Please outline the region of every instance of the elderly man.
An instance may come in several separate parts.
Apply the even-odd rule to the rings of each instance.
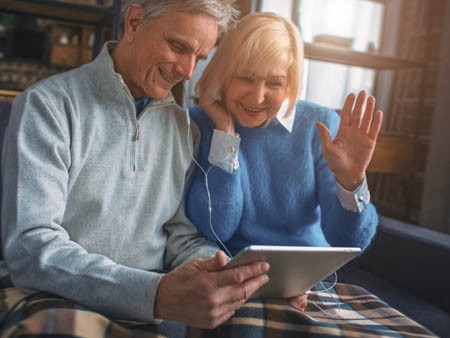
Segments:
[[[11,279],[10,291],[19,292],[29,289],[47,292],[110,317],[149,323],[165,320],[175,320],[194,327],[214,327],[229,319],[252,293],[267,282],[268,264],[262,262],[230,270],[222,270],[227,257],[200,236],[184,214],[184,192],[192,167],[191,149],[197,143],[199,135],[195,126],[190,134],[184,111],[175,103],[170,92],[174,85],[191,77],[197,61],[206,58],[219,36],[237,16],[231,0],[131,0],[123,2],[123,33],[120,41],[107,43],[93,62],[73,70],[47,79],[29,88],[14,102],[3,151],[3,205],[2,232],[4,260],[0,264],[0,276]],[[3,295],[6,304],[13,299]]]

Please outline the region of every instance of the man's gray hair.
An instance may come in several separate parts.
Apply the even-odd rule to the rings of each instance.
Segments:
[[[239,15],[239,11],[236,9],[235,4],[236,0],[122,0],[122,19],[130,5],[137,4],[143,8],[145,15],[145,22],[150,23],[160,17],[168,14],[173,10],[180,12],[194,13],[199,12],[212,16],[218,24],[219,28],[219,34],[226,32],[230,26],[234,25]]]

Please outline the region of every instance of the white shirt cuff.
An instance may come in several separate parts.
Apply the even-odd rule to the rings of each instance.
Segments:
[[[357,212],[361,213],[365,208],[370,201],[370,193],[367,184],[366,178],[365,177],[360,186],[353,191],[349,191],[342,187],[336,180],[337,190],[337,196],[343,208],[350,211]]]
[[[240,138],[238,134],[233,135],[216,129],[214,129],[211,144],[210,151],[208,159],[210,163],[221,168],[226,171],[231,173],[238,169],[239,169],[238,155],[238,151],[240,143]]]

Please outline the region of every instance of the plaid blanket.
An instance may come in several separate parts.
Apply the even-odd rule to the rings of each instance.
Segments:
[[[336,284],[330,291],[314,291],[310,294],[308,307],[304,313],[291,308],[283,299],[251,299],[228,321],[214,330],[207,330],[188,328],[176,322],[164,322],[159,325],[141,325],[129,322],[113,320],[63,298],[42,292],[32,293],[14,287],[8,277],[0,280],[0,337],[90,337],[94,338],[137,337],[148,338],[152,337],[189,338],[254,337],[276,338],[307,337],[315,338],[333,337],[436,337],[430,331],[389,306],[377,297],[358,286],[347,284]]]

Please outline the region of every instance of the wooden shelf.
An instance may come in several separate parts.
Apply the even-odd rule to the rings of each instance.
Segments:
[[[0,95],[11,96],[16,96],[20,94],[21,92],[22,91],[11,90],[1,89],[0,87]]]
[[[347,65],[381,70],[382,69],[396,69],[416,67],[422,67],[423,63],[422,62],[407,60],[389,56],[385,56],[377,54],[370,54],[341,48],[331,47],[321,45],[312,43],[305,43],[304,50],[305,54],[305,58],[312,60],[322,61],[343,64]]]
[[[19,14],[23,14],[43,17],[47,18],[58,19],[87,24],[94,24],[111,25],[113,18],[113,7],[106,7],[71,3],[53,0],[41,0],[37,1],[33,0],[0,0],[0,11],[5,11]]]
[[[11,90],[1,89],[0,87],[0,101],[12,102],[16,96],[20,94],[21,92],[22,91]]]

